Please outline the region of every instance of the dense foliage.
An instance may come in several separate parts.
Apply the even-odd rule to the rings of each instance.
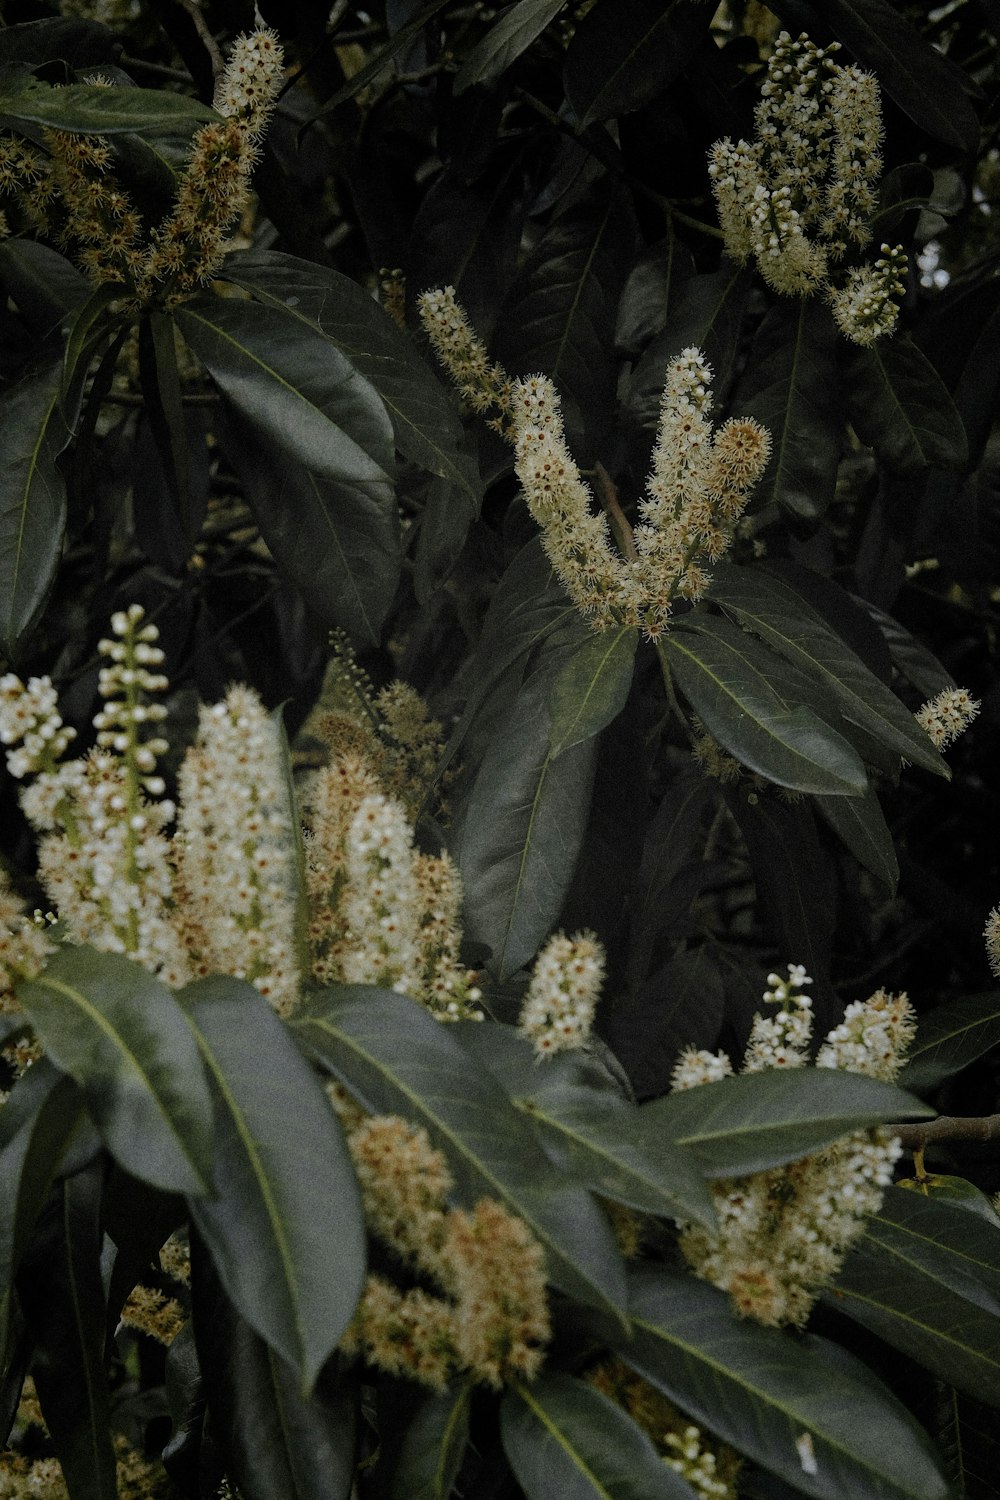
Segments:
[[[1000,1131],[996,785],[1000,338],[1000,14],[990,1],[518,0],[500,9],[454,0],[248,4],[241,0],[8,0],[0,30],[0,827],[0,1496],[243,1496],[247,1500],[678,1500],[709,1497],[929,1500],[1000,1495]]]

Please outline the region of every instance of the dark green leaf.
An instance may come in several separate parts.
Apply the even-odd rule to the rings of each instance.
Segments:
[[[660,95],[683,69],[701,42],[711,19],[697,0],[598,0],[577,26],[565,60],[565,89],[582,131],[594,123],[639,109]]]
[[[942,1455],[946,1471],[953,1484],[955,1494],[965,1500],[1000,1500],[1000,1432],[995,1411],[948,1386],[937,1385],[933,1398],[933,1410],[928,1424]]]
[[[967,1179],[951,1175],[934,1173],[924,1175],[922,1179],[914,1178],[898,1180],[895,1185],[907,1191],[916,1192],[933,1201],[968,1212],[975,1213],[995,1229],[1000,1230],[1000,1216],[988,1196]]]
[[[812,1154],[852,1131],[903,1118],[927,1118],[936,1112],[910,1093],[865,1075],[827,1068],[805,1068],[784,1072],[776,1070],[738,1076],[676,1092],[641,1106],[651,1147],[674,1139],[691,1150],[700,1161],[707,1177],[720,1178],[749,1175]]]
[[[173,319],[154,310],[141,323],[139,333],[139,366],[145,405],[144,412],[151,429],[170,498],[176,507],[186,552],[189,556],[196,539],[190,480],[189,439],[181,398],[181,383],[178,369]]]
[[[825,698],[832,699],[848,722],[861,728],[882,744],[913,763],[948,778],[948,766],[912,714],[872,672],[787,579],[753,569],[722,565],[715,570],[709,596],[762,638],[784,658],[822,688]]]
[[[863,1237],[853,1249],[825,1299],[954,1386],[995,1406],[1000,1406],[1000,1228],[965,1210],[919,1193],[890,1188],[879,1211],[867,1219]]]
[[[83,1098],[73,1081],[60,1073],[48,1059],[42,1058],[19,1080],[0,1113],[3,1134],[0,1143],[0,1178],[5,1186],[0,1207],[0,1305],[9,1290],[35,1224],[54,1181],[67,1145],[84,1118]]]
[[[927,700],[942,691],[957,686],[952,676],[925,645],[920,642],[893,617],[867,600],[859,601],[872,617],[885,639],[894,666],[901,675],[921,691]]]
[[[23,1262],[18,1284],[21,1304],[35,1347],[32,1370],[41,1407],[72,1500],[117,1500],[115,1458],[111,1438],[111,1410],[104,1364],[105,1297],[101,1276],[101,1234],[100,1211],[102,1165],[97,1164],[58,1183]]]
[[[111,134],[160,130],[182,121],[192,126],[219,118],[214,110],[187,96],[158,89],[120,88],[86,85],[73,85],[54,88],[28,74],[15,78],[9,77],[0,88],[0,113],[11,124],[37,124],[64,132]]]
[[[775,503],[810,521],[822,515],[833,498],[840,454],[842,421],[836,398],[835,329],[829,311],[816,299],[803,298],[793,307],[778,305],[766,317],[753,344],[745,376],[740,382],[734,404],[737,413],[758,419],[771,433],[772,453],[765,474],[754,492],[754,504]]]
[[[795,1337],[736,1318],[724,1293],[692,1277],[651,1268],[634,1273],[630,1303],[634,1334],[630,1340],[616,1338],[621,1355],[695,1421],[789,1483],[795,1492],[826,1500],[948,1500],[949,1490],[928,1437],[903,1406],[863,1363],[827,1341],[805,1333]],[[803,1462],[802,1439],[809,1440],[815,1471]]]
[[[487,749],[465,811],[461,842],[455,854],[462,878],[466,936],[491,948],[490,965],[502,980],[526,965],[558,920],[580,850],[588,818],[597,744],[593,737],[555,755],[550,747],[553,671],[541,669],[522,687],[504,724]]]
[[[295,1370],[238,1315],[220,1286],[197,1240],[192,1247],[193,1320],[200,1366],[207,1386],[213,1433],[225,1451],[231,1476],[246,1500],[347,1500],[354,1478],[355,1433],[357,1409],[356,1390],[338,1385],[336,1368],[331,1363],[320,1376],[315,1389],[307,1397],[302,1395]],[[340,1273],[337,1261],[331,1258],[329,1273],[333,1280]]]
[[[50,590],[60,559],[66,519],[66,485],[56,461],[72,436],[59,406],[61,365],[56,363],[29,376],[0,396],[0,450],[4,455],[0,492],[0,650],[13,656],[19,640],[32,627]]]
[[[1000,994],[996,990],[980,995],[964,997],[934,1009],[920,1018],[916,1039],[909,1050],[903,1080],[907,1088],[930,1089],[961,1070],[1000,1043]]]
[[[657,335],[663,331],[681,289],[693,273],[694,263],[690,252],[670,227],[664,239],[653,246],[639,258],[628,277],[618,305],[615,336],[615,346],[628,356],[635,356]]]
[[[212,1110],[206,1081],[189,1028],[170,990],[140,966],[123,956],[82,947],[61,948],[35,980],[19,984],[18,997],[35,1023],[50,1058],[80,1086],[97,1127],[112,1154],[132,1175],[168,1191],[204,1194],[213,1178]]]
[[[399,1114],[426,1127],[434,1142],[445,1152],[461,1189],[471,1198],[486,1195],[499,1199],[526,1221],[547,1252],[551,1280],[577,1300],[617,1312],[623,1293],[623,1270],[605,1218],[585,1190],[566,1184],[548,1161],[527,1120],[516,1110],[489,1071],[472,1065],[468,1052],[419,1003],[391,992],[365,987],[342,986],[311,997],[293,1022],[296,1030],[325,1066],[335,1072],[372,1112]]]
[[[282,1023],[251,984],[219,975],[186,987],[181,998],[211,1081],[214,1108],[217,1192],[213,1198],[192,1201],[194,1223],[208,1247],[225,1292],[243,1319],[297,1372],[303,1394],[307,1395],[354,1311],[365,1272],[365,1239],[358,1189],[343,1136],[319,1082]]]
[[[36,66],[40,61],[61,60],[76,69],[105,62],[112,53],[116,45],[113,32],[96,21],[75,17],[57,17],[8,25],[0,31],[0,62],[26,61]]]
[[[806,705],[813,697],[811,685],[760,642],[721,619],[688,619],[677,626],[657,646],[686,698],[711,735],[741,763],[778,784],[802,791],[839,794],[863,792],[868,786],[863,764],[853,747]]]
[[[555,680],[549,702],[551,716],[550,747],[553,757],[601,732],[618,714],[626,702],[631,684],[638,636],[636,631],[624,627],[615,633],[593,634],[585,638],[573,651]]]
[[[460,1039],[479,1061],[497,1075],[515,1104],[534,1124],[561,1169],[600,1195],[649,1214],[698,1222],[714,1230],[715,1214],[700,1165],[683,1147],[664,1151],[661,1142],[651,1143],[643,1111],[612,1089],[589,1086],[568,1069],[552,1065],[557,1059],[540,1062],[530,1042],[511,1028],[470,1024],[461,1028]]]
[[[664,1463],[647,1434],[619,1406],[590,1385],[565,1373],[545,1373],[530,1386],[518,1384],[505,1394],[499,1411],[503,1449],[527,1500],[632,1500],[693,1500],[694,1490]]]
[[[455,78],[454,88],[457,95],[472,85],[488,83],[499,76],[525,51],[565,4],[567,0],[517,0],[466,55]]]
[[[899,870],[892,833],[887,824],[875,788],[871,786],[863,795],[848,798],[815,796],[814,801],[821,814],[859,863],[880,881],[890,896],[895,894],[899,876]]]
[[[177,315],[182,332],[215,381],[234,420],[237,442],[231,457],[240,470],[264,537],[278,564],[321,617],[369,641],[376,641],[395,589],[400,563],[399,523],[390,475],[393,465],[392,427],[378,394],[323,333],[312,332],[290,312],[243,301],[204,296],[187,302]]]
[[[968,460],[968,446],[962,420],[947,389],[933,365],[904,332],[854,352],[847,366],[846,382],[851,420],[860,438],[874,448],[878,457],[890,470],[903,475],[918,474],[932,465],[941,468],[962,468]]]
[[[328,115],[380,78],[393,58],[408,48],[430,20],[447,6],[452,0],[429,0],[424,6],[395,30],[387,42],[339,89],[326,101],[322,109],[316,112],[308,123]]]
[[[90,286],[86,279],[66,257],[43,243],[19,238],[8,238],[0,243],[0,269],[8,293],[34,334],[42,339],[64,324],[89,296]]]
[[[469,1411],[471,1391],[467,1383],[425,1399],[404,1433],[400,1454],[393,1476],[389,1500],[449,1500],[465,1454],[469,1438]]]
[[[478,512],[481,490],[474,460],[465,450],[463,428],[451,396],[408,338],[362,287],[336,271],[276,252],[239,252],[226,258],[225,278],[250,289],[256,299],[299,319],[307,329],[321,331],[378,392],[392,423],[396,447],[414,463],[449,481],[454,498],[468,521]]]

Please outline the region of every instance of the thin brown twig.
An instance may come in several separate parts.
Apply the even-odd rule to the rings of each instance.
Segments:
[[[121,392],[109,392],[103,399],[105,403],[130,408],[136,408],[144,406],[146,398],[141,393]],[[215,404],[220,399],[217,393],[208,392],[182,394],[180,398],[183,404],[191,406],[209,406]]]
[[[887,1127],[891,1134],[899,1138],[905,1150],[912,1152],[921,1151],[930,1144],[945,1141],[988,1141],[1000,1138],[1000,1113],[978,1117],[955,1117],[942,1115],[929,1122],[894,1124]]]
[[[176,0],[190,16],[200,39],[208,52],[214,77],[218,78],[224,70],[225,64],[221,51],[213,36],[200,7],[199,0]]]

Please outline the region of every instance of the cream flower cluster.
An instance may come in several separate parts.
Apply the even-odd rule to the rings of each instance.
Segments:
[[[963,688],[945,690],[923,704],[915,716],[919,725],[923,728],[938,749],[944,749],[956,740],[977,716],[981,705]]]
[[[1000,907],[996,907],[989,913],[984,930],[984,936],[989,964],[994,976],[1000,981]]]
[[[458,303],[454,286],[424,291],[417,299],[417,306],[422,325],[435,354],[448,371],[471,410],[484,414],[495,409],[497,414],[488,421],[496,430],[503,431],[509,416],[512,394],[512,382],[501,366],[490,361],[485,345],[472,328],[467,316]]]
[[[768,1325],[803,1324],[820,1289],[836,1274],[849,1247],[862,1232],[865,1218],[878,1209],[902,1147],[884,1129],[852,1132],[822,1151],[770,1171],[712,1184],[719,1229],[715,1235],[700,1227],[683,1227],[679,1245],[697,1274],[728,1292],[739,1312]],[[862,1073],[891,1082],[896,1077],[915,1030],[914,1014],[905,995],[891,996],[881,989],[867,1000],[849,1005],[842,1022],[826,1036],[815,1065]],[[811,1001],[801,990],[810,981],[802,965],[789,965],[788,980],[769,974],[765,1000],[780,1007],[774,1018],[755,1017],[742,1071],[805,1066],[812,1028]],[[733,1071],[728,1056],[689,1049],[680,1059],[673,1078],[674,1088],[687,1088],[728,1076]]]
[[[406,1265],[428,1277],[440,1291],[402,1290],[384,1275],[370,1273],[356,1313],[340,1345],[345,1353],[361,1355],[373,1365],[440,1391],[458,1372],[497,1389],[505,1380],[537,1374],[549,1333],[544,1254],[525,1224],[494,1199],[482,1198],[471,1212],[447,1206],[453,1183],[442,1153],[432,1147],[425,1131],[395,1116],[372,1116],[349,1128],[347,1138],[357,1174],[369,1229]]]
[[[892,298],[902,292],[906,260],[901,248],[882,245],[880,258],[851,272],[842,287],[831,283],[831,272],[851,248],[868,244],[882,163],[880,147],[883,133],[879,88],[873,75],[834,62],[837,44],[822,50],[804,34],[795,39],[783,31],[777,40],[755,115],[755,141],[720,139],[710,151],[709,172],[728,253],[742,263],[753,258],[764,280],[780,295],[805,296],[821,290],[830,302],[839,328],[847,338],[864,345],[893,330],[899,309]]]
[[[605,956],[602,946],[593,933],[579,933],[570,938],[560,933],[550,938],[538,955],[520,1014],[519,1028],[532,1042],[539,1057],[549,1056],[558,1051],[581,1048],[588,1040],[605,970]]]
[[[705,1444],[704,1434],[693,1424],[688,1424],[681,1433],[669,1432],[663,1437],[664,1460],[668,1467],[680,1475],[702,1500],[728,1500],[733,1494],[733,1486],[728,1478],[719,1473],[718,1459],[713,1449]]]

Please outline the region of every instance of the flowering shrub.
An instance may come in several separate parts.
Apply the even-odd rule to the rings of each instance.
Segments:
[[[993,837],[997,514],[996,39],[983,7],[636,0],[262,5],[252,18],[214,0],[15,0],[0,28],[0,746],[0,1496],[278,1500],[681,1500],[685,1497],[941,1500],[996,1490],[1000,1265],[997,1081],[1000,869]]]

